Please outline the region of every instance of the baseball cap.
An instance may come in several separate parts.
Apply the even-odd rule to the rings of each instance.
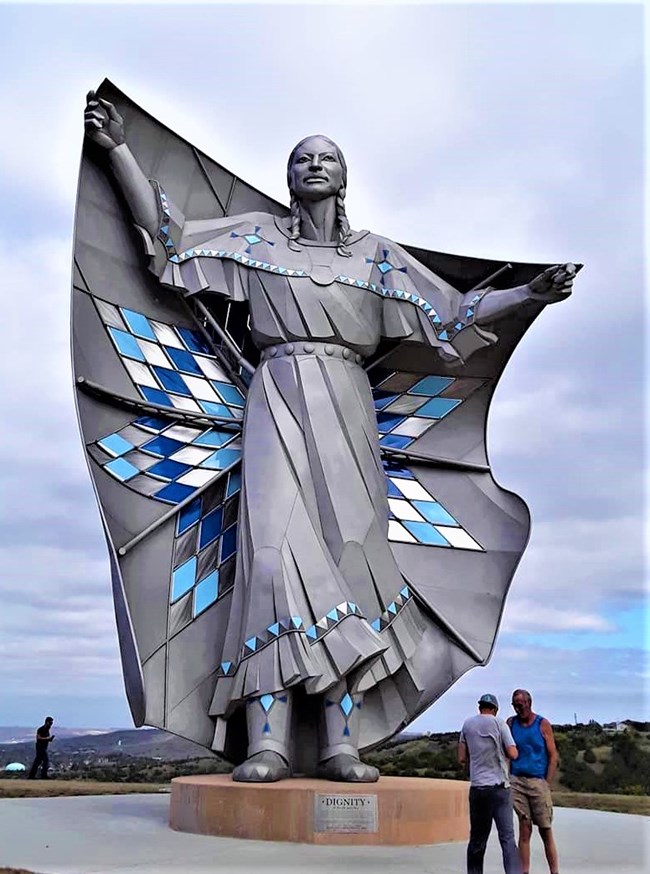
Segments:
[[[499,708],[498,700],[497,700],[496,696],[490,693],[486,693],[481,696],[478,702],[479,705],[486,705],[492,707]]]

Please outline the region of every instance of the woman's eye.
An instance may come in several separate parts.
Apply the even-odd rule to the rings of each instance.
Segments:
[[[297,159],[298,163],[304,163],[308,161],[310,159],[306,156],[302,156]]]
[[[325,155],[323,158],[323,160],[329,161],[333,161],[335,160],[334,156],[330,155]]]

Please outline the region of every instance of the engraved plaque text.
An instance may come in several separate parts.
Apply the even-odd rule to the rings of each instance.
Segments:
[[[367,833],[377,832],[378,826],[377,795],[345,794],[315,794],[314,799],[314,832]]]

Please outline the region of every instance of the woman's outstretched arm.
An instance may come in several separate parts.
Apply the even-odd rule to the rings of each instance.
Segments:
[[[158,202],[152,187],[126,143],[123,120],[113,105],[107,101],[97,97],[94,91],[90,91],[87,96],[87,103],[84,115],[84,123],[86,134],[93,142],[107,151],[113,174],[126,199],[135,223],[146,230],[152,238],[156,238],[160,225],[160,216]]]
[[[550,304],[564,300],[570,296],[576,271],[576,267],[572,264],[565,264],[551,267],[542,272],[529,283],[515,288],[491,290],[482,297],[476,308],[475,321],[479,324],[489,323],[513,312],[526,303]]]

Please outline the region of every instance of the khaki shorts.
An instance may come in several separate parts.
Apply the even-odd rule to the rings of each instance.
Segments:
[[[511,776],[511,782],[513,803],[514,809],[519,819],[527,819],[540,828],[550,828],[552,823],[553,815],[551,792],[548,784],[545,779],[539,778],[519,776]]]

